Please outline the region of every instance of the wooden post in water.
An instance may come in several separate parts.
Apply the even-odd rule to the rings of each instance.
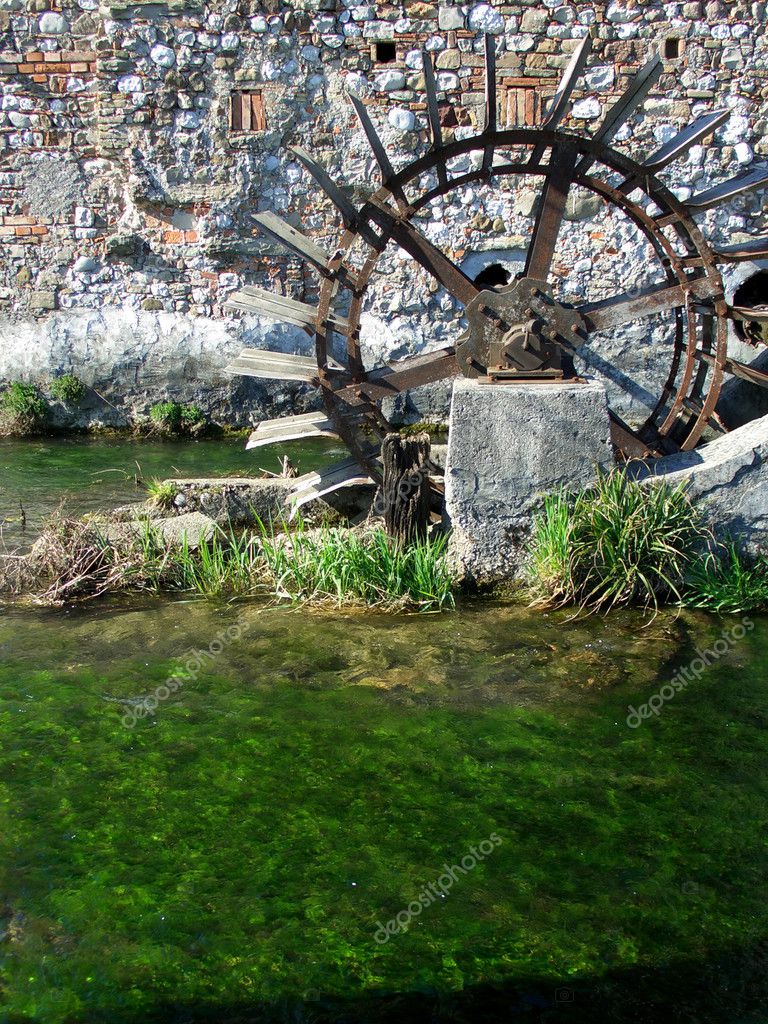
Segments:
[[[388,434],[382,444],[383,479],[382,490],[383,510],[386,530],[389,536],[404,543],[426,539],[429,517],[429,484],[430,438],[426,432],[409,437],[403,437],[398,434]]]

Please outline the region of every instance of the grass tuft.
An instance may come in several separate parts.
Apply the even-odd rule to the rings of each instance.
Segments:
[[[279,598],[295,601],[336,604],[361,603],[384,608],[408,608],[430,611],[454,606],[453,579],[445,555],[447,539],[443,536],[405,546],[392,541],[381,528],[360,532],[352,532],[328,528],[309,531],[301,525],[294,533],[276,535],[263,531],[261,545],[269,580]]]
[[[683,603],[687,606],[720,613],[736,613],[768,608],[768,556],[764,552],[754,559],[742,554],[735,542],[730,541],[710,551],[701,559],[691,565],[686,577]]]
[[[21,381],[12,381],[0,397],[0,410],[15,431],[24,433],[33,432],[42,426],[48,413],[48,404],[36,385]]]
[[[71,373],[67,373],[53,379],[50,383],[48,389],[52,397],[68,404],[77,404],[82,401],[86,393],[86,389],[84,384],[78,377]]]
[[[161,481],[157,479],[151,479],[145,483],[149,498],[152,503],[162,508],[169,508],[173,503],[177,495],[177,488],[169,481]]]
[[[556,605],[575,604],[598,611],[631,603],[656,608],[662,599],[681,600],[686,570],[707,536],[700,519],[681,487],[673,488],[664,483],[643,487],[618,470],[599,475],[594,485],[573,495],[562,491],[546,498],[542,512],[535,518],[528,571],[533,587],[543,599]]]

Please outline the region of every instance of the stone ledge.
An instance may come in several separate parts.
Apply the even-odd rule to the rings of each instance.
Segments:
[[[634,464],[628,469],[636,480],[647,482],[663,480],[671,485],[686,484],[688,496],[703,512],[711,528],[719,535],[731,534],[750,550],[765,545],[768,540],[768,416],[763,416],[692,452],[678,453],[649,464]]]

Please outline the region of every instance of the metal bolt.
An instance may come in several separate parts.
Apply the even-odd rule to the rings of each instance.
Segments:
[[[523,314],[526,317],[531,317],[535,314],[532,308],[529,307],[524,309]]]
[[[576,334],[580,333],[579,332],[579,326],[575,323],[570,326],[571,333]]]
[[[530,294],[533,298],[534,297],[538,294],[538,290],[535,286],[530,289]]]

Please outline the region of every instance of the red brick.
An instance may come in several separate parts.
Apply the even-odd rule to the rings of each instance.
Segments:
[[[179,230],[167,230],[163,232],[163,242],[166,244],[180,244],[184,242],[184,232]]]

